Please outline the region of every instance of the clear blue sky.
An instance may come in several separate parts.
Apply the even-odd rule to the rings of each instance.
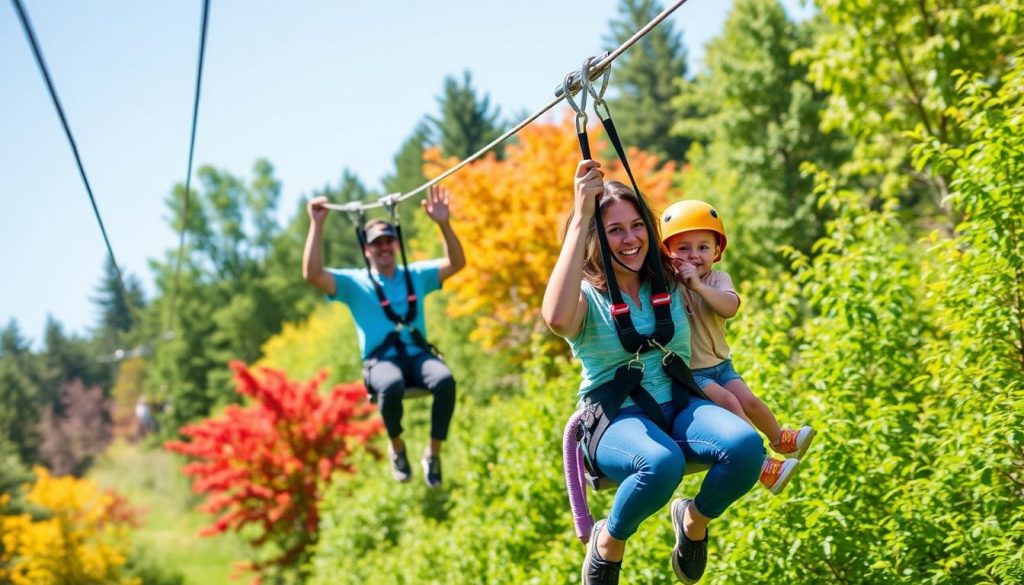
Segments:
[[[548,101],[564,74],[601,49],[617,0],[521,0],[515,3],[468,0],[373,2],[367,0],[290,2],[212,0],[194,166],[212,164],[246,178],[256,158],[268,157],[283,185],[282,216],[293,212],[298,197],[338,180],[347,166],[373,189],[390,169],[393,155],[423,115],[435,113],[444,77],[470,70],[477,87],[507,114],[534,111]],[[198,43],[201,0],[54,2],[23,0],[67,115],[119,263],[153,292],[147,261],[176,246],[177,237],[167,224],[164,200],[175,183],[184,181]],[[64,324],[67,331],[85,334],[97,320],[92,298],[102,272],[105,248],[66,140],[11,3],[0,3],[0,231],[0,320],[16,319],[23,333],[38,345],[48,313]],[[703,44],[720,31],[731,1],[691,0],[669,18],[688,47],[691,73],[699,68]],[[810,13],[798,0],[783,0],[788,12],[798,19]]]

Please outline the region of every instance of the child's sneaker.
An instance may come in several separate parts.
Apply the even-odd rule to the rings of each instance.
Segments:
[[[773,494],[777,495],[784,489],[792,477],[799,463],[799,459],[787,459],[783,460],[768,458],[766,457],[763,462],[761,475],[758,481]]]
[[[784,455],[788,458],[803,459],[805,454],[815,435],[816,431],[810,426],[804,426],[798,430],[783,427],[779,442],[771,444],[772,449],[778,453]]]

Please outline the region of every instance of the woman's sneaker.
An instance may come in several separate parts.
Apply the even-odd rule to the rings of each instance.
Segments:
[[[410,466],[405,449],[398,453],[394,452],[389,444],[389,453],[392,477],[397,481],[402,482],[408,482],[412,474]]]
[[[778,442],[771,444],[772,449],[778,453],[784,455],[788,458],[803,459],[805,454],[811,443],[816,433],[816,431],[810,426],[804,426],[798,430],[797,429],[783,428],[782,433]]]
[[[799,463],[799,459],[790,459],[780,460],[766,457],[763,462],[761,475],[758,481],[773,494],[777,495],[786,487],[796,470]]]
[[[708,532],[701,541],[692,541],[686,535],[683,528],[684,524],[685,510],[692,500],[677,497],[672,503],[670,509],[672,523],[676,539],[676,543],[671,555],[671,566],[680,583],[693,584],[698,582],[704,574],[707,563],[707,554]]]
[[[583,585],[617,585],[619,581],[619,575],[621,568],[621,562],[607,561],[600,557],[597,547],[598,537],[607,521],[603,519],[595,523],[592,530],[581,572]]]

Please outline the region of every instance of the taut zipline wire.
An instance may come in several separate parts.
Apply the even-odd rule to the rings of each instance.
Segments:
[[[121,270],[115,255],[77,147],[69,126],[65,113],[58,96],[42,54],[29,18],[20,0],[11,0],[31,48],[37,65],[43,77],[53,104],[57,112],[93,210],[95,217],[100,229],[109,256],[117,277],[117,282],[123,299],[130,312],[135,313],[136,308],[132,306],[126,288]]]
[[[433,179],[406,193],[386,195],[376,202],[351,202],[343,204],[329,203],[324,205],[329,209],[347,212],[351,214],[359,214],[366,210],[391,206],[417,195],[439,183],[465,166],[479,158],[495,146],[512,136],[550,110],[565,98],[565,88],[574,95],[581,88],[580,73],[576,73],[564,84],[559,85],[555,92],[556,97],[533,114],[482,148]],[[590,80],[597,79],[613,61],[688,0],[676,0],[617,48],[591,66],[587,75]]]
[[[169,331],[173,325],[173,318],[180,279],[180,275],[188,227],[190,189],[197,124],[207,33],[210,0],[204,0],[201,21],[200,39],[196,77],[192,119],[185,188],[178,248],[175,267],[164,330]]]

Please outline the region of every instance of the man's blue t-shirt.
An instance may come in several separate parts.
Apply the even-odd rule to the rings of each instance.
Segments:
[[[395,329],[395,325],[387,317],[378,299],[367,271],[363,269],[327,269],[334,276],[336,287],[335,296],[328,295],[328,299],[344,303],[349,307],[354,318],[363,360],[375,348],[383,342],[386,335]],[[424,318],[424,298],[431,292],[440,289],[439,269],[442,259],[411,263],[408,267],[417,300],[417,314],[412,325],[426,337]],[[403,268],[398,266],[393,276],[389,278],[375,271],[371,274],[381,287],[394,312],[403,319],[408,309],[408,303]],[[413,344],[409,329],[405,327],[400,336],[407,345],[409,355],[415,355],[423,351]],[[392,356],[396,353],[393,348],[383,355]]]

